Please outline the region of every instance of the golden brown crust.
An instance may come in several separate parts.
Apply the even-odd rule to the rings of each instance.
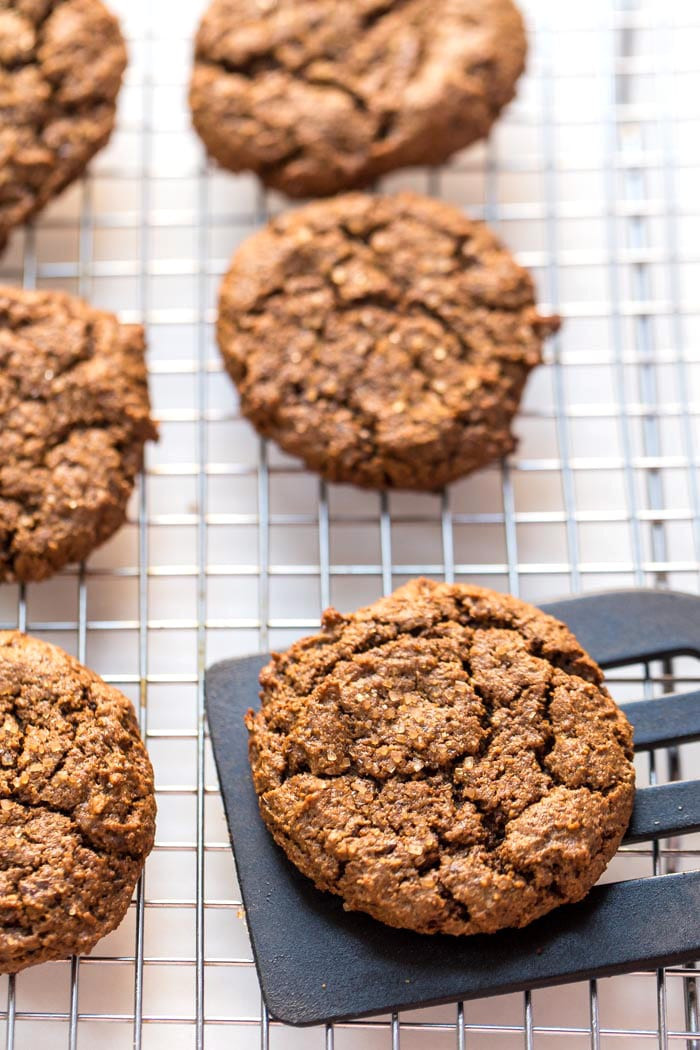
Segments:
[[[366,185],[383,173],[408,165],[441,163],[454,152],[485,135],[504,106],[510,101],[525,63],[526,41],[522,17],[510,0],[320,0],[213,0],[202,19],[197,37],[190,100],[194,123],[210,153],[225,167],[237,171],[252,169],[268,184],[293,196],[322,196]]]
[[[152,769],[130,701],[59,648],[12,630],[0,633],[0,973],[14,972],[32,964],[89,951],[100,938],[118,925],[127,910],[136,881],[153,844],[156,812]]]
[[[602,673],[563,625],[521,601],[479,588],[415,580],[373,605],[346,616],[328,610],[321,634],[296,642],[285,655],[276,655],[260,675],[262,710],[248,713],[251,767],[263,819],[288,856],[319,888],[339,894],[349,909],[365,911],[385,923],[429,933],[469,934],[525,925],[560,904],[581,899],[594,884],[617,849],[631,815],[634,793],[631,728],[602,685]]]
[[[228,370],[239,388],[242,411],[258,429],[329,480],[366,486],[434,490],[513,450],[511,426],[529,371],[539,363],[543,338],[558,326],[558,319],[541,317],[536,310],[533,281],[490,230],[449,205],[407,192],[382,198],[358,193],[312,204],[275,220],[239,248],[220,290],[218,340]]]
[[[142,462],[144,442],[157,436],[150,414],[142,327],[120,325],[114,315],[94,309],[81,300],[56,292],[32,292],[0,287],[0,580],[40,580],[72,561],[82,560],[124,522],[127,502]]]

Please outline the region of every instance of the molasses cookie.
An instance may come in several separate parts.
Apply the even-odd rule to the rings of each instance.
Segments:
[[[114,124],[117,96],[126,62],[126,53],[118,22],[98,0],[1,0],[0,5],[0,251],[11,228],[23,222],[81,174],[94,154],[107,142]]]
[[[98,940],[118,925],[126,913],[135,885],[153,843],[156,811],[152,769],[130,701],[59,648],[15,631],[0,632],[0,708],[2,712],[2,761],[0,765],[0,973],[12,973],[39,962],[89,952]]]
[[[408,193],[382,198],[359,193],[312,204],[278,219],[241,245],[223,282],[219,302],[218,339],[227,369],[239,388],[242,411],[261,432],[329,480],[368,487],[434,490],[510,452],[516,444],[510,429],[528,374],[540,361],[543,338],[557,328],[559,320],[537,313],[533,281],[488,228],[446,204]]]
[[[58,292],[28,291],[0,287],[0,580],[41,580],[71,562],[81,560],[116,531],[125,519],[127,502],[142,462],[144,441],[157,435],[150,417],[142,327],[121,325],[114,315],[92,308],[83,301]]]
[[[516,82],[524,68],[526,41],[522,18],[511,0],[318,0],[213,0],[198,29],[190,97],[194,123],[208,150],[226,169],[255,171],[265,183],[295,197],[325,195],[365,185],[382,174],[408,165],[441,163],[453,153],[487,134],[504,106],[513,98]]]
[[[254,784],[265,824],[292,862],[321,889],[341,895],[348,910],[361,910],[390,925],[428,933],[471,934],[524,926],[561,904],[581,899],[601,875],[620,843],[633,809],[632,729],[603,686],[602,673],[565,626],[522,601],[473,586],[440,584],[418,579],[353,615],[325,612],[321,634],[298,641],[283,655],[275,654],[260,676],[262,709],[246,716]]]

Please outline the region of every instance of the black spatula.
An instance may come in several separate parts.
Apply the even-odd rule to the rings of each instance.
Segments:
[[[206,705],[216,761],[261,988],[271,1015],[291,1025],[310,1025],[394,1010],[468,999],[700,959],[700,871],[663,875],[595,887],[584,901],[560,908],[524,929],[471,937],[426,936],[387,927],[360,913],[344,913],[340,899],[316,890],[287,860],[262,823],[250,776],[243,713],[258,704],[258,674],[270,654],[260,654],[213,665],[206,676]],[[544,606],[545,611],[566,622],[593,657],[606,668],[684,654],[700,656],[700,598],[685,594],[637,590],[580,597]],[[632,820],[625,841],[631,843],[700,830],[700,781],[687,781],[638,789]],[[646,750],[700,739],[700,691],[623,705],[635,729],[635,749]]]

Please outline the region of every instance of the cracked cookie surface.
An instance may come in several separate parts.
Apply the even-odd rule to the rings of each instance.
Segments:
[[[357,193],[307,206],[275,220],[240,247],[223,282],[219,302],[218,341],[228,370],[238,387],[242,411],[261,432],[329,480],[376,488],[436,489],[510,452],[516,445],[510,428],[529,372],[540,362],[543,338],[558,327],[558,319],[541,316],[536,309],[533,281],[490,230],[451,206],[410,193],[379,197]]]
[[[561,904],[582,899],[602,873],[620,843],[632,811],[635,783],[631,727],[602,684],[602,672],[564,625],[522,601],[473,586],[440,584],[419,578],[353,615],[325,612],[322,633],[297,642],[260,672],[262,709],[246,714],[251,766],[263,820],[291,861],[321,889],[341,895],[348,910],[361,910],[390,925],[428,933],[473,934],[523,926]]]
[[[125,519],[127,502],[142,462],[144,441],[157,435],[150,417],[142,327],[121,325],[114,315],[92,308],[83,301],[58,292],[36,292],[0,286],[0,580],[40,580],[72,561],[79,561],[115,532]]]
[[[194,123],[207,148],[223,166],[235,171],[254,170],[266,183],[292,196],[322,196],[365,185],[383,173],[408,165],[441,163],[451,154],[485,135],[513,94],[525,62],[526,40],[521,14],[510,0],[321,0],[214,0],[204,15],[197,36],[189,99]]]
[[[153,843],[156,811],[152,768],[140,735],[133,707],[127,698],[57,647],[14,631],[0,632],[0,954],[0,972],[9,973],[40,962],[90,950],[98,940],[117,926],[126,912],[135,885]]]
[[[0,251],[10,229],[22,223],[83,172],[92,156],[107,142],[114,124],[117,96],[126,64],[126,53],[118,22],[98,0],[0,0]]]

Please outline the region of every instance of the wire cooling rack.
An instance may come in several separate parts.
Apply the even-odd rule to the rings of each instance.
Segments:
[[[521,447],[507,462],[456,484],[442,496],[367,494],[322,483],[256,435],[237,413],[234,392],[220,365],[213,339],[215,291],[233,248],[285,202],[261,191],[253,178],[209,170],[190,128],[185,103],[191,38],[202,4],[149,0],[112,0],[130,40],[131,63],[122,95],[119,129],[86,178],[46,211],[32,230],[16,234],[0,265],[3,281],[67,289],[148,326],[151,389],[162,441],[150,449],[127,526],[84,565],[38,586],[0,588],[0,621],[62,644],[128,693],[137,706],[156,772],[159,809],[157,842],[127,919],[89,957],[37,967],[0,986],[5,1047],[284,1050],[473,1050],[682,1047],[700,1050],[694,971],[679,968],[316,1029],[295,1031],[269,1021],[260,1000],[203,717],[203,668],[218,658],[286,644],[317,626],[322,606],[352,609],[418,573],[485,584],[539,601],[579,590],[645,584],[697,591],[700,580],[699,420],[700,416],[700,200],[700,6],[693,0],[588,1],[530,0],[531,60],[518,97],[487,146],[476,146],[437,172],[414,171],[384,180],[385,189],[407,185],[450,201],[490,220],[538,279],[541,303],[562,313],[566,322],[530,383],[518,427]],[[622,851],[607,879],[698,866],[698,836]],[[628,699],[700,680],[694,662],[625,671],[612,682],[617,698]],[[700,773],[700,751],[688,747],[639,767],[639,782]]]

